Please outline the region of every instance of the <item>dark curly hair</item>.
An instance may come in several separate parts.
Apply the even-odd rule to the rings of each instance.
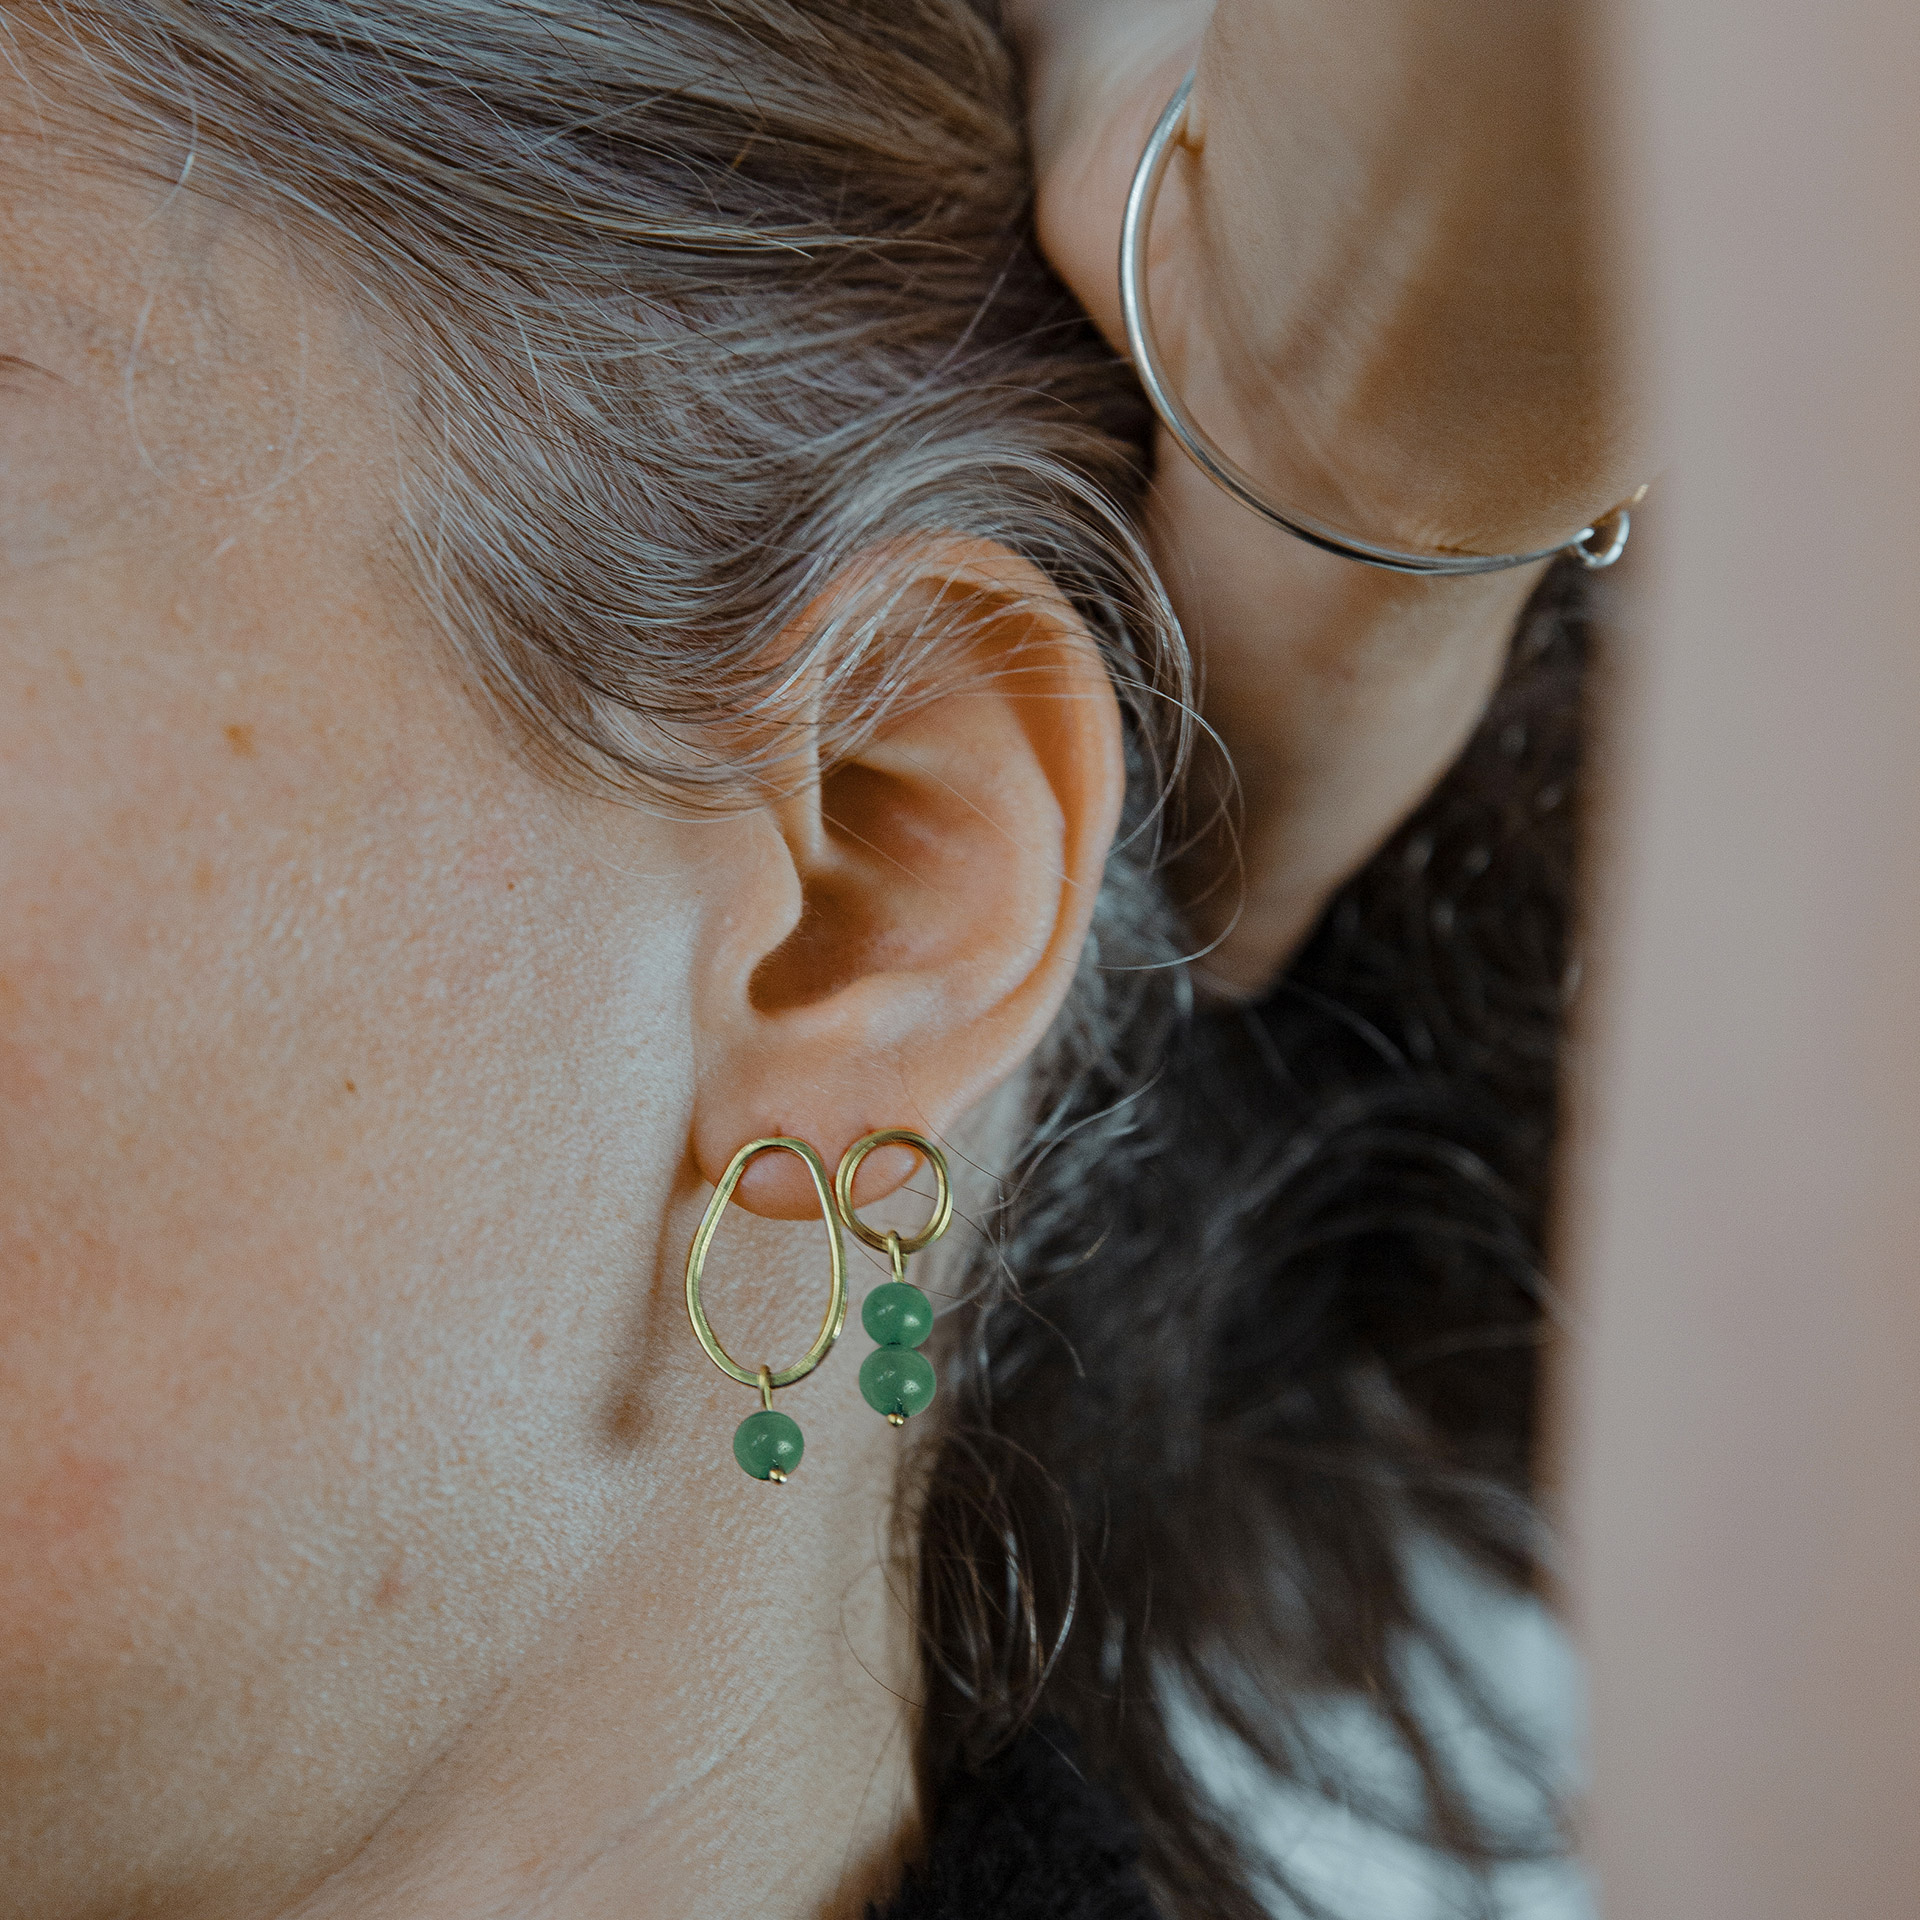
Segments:
[[[1415,1538],[1443,1543],[1512,1588],[1533,1584],[1544,1545],[1530,1494],[1540,1349],[1553,1314],[1544,1262],[1564,1011],[1576,976],[1569,935],[1589,636],[1585,574],[1563,565],[1538,590],[1520,626],[1506,676],[1467,751],[1429,799],[1340,893],[1279,985],[1260,1006],[1191,1013],[1166,992],[1101,1070],[1084,1072],[1049,1114],[1001,1221],[1001,1274],[954,1353],[949,1429],[927,1477],[921,1580],[934,1699],[926,1732],[932,1771],[983,1763],[1026,1715],[1045,1711],[1073,1728],[1084,1759],[1119,1785],[1144,1831],[1148,1867],[1170,1912],[1251,1920],[1280,1899],[1322,1911],[1216,1807],[1178,1732],[1196,1708],[1268,1770],[1427,1841],[1467,1871],[1566,1852],[1548,1764],[1427,1614],[1407,1556]],[[1431,1727],[1411,1681],[1421,1650],[1537,1791],[1527,1814],[1494,1817]],[[1420,1784],[1412,1798],[1357,1778],[1317,1733],[1329,1694],[1364,1698],[1400,1745]]]

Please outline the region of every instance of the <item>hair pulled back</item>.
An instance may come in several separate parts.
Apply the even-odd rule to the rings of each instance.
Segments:
[[[1197,1704],[1272,1775],[1352,1796],[1313,1732],[1318,1702],[1357,1691],[1379,1709],[1419,1788],[1383,1814],[1478,1867],[1556,1844],[1550,1807],[1498,1827],[1461,1786],[1410,1694],[1410,1649],[1445,1648],[1418,1605],[1404,1546],[1421,1529],[1522,1582],[1536,1552],[1525,1492],[1577,742],[1578,630],[1560,599],[1541,603],[1514,675],[1464,766],[1340,900],[1285,988],[1261,1011],[1195,1016],[1178,966],[1184,935],[1157,876],[1159,819],[1185,748],[1189,667],[1132,525],[1146,424],[1136,388],[1035,254],[1017,75],[989,7],[950,0],[78,0],[14,11],[13,28],[49,37],[117,151],[236,205],[347,285],[393,346],[409,454],[399,538],[412,576],[483,694],[554,773],[677,805],[726,806],[761,798],[802,723],[831,760],[959,655],[949,626],[901,619],[886,579],[829,622],[806,617],[842,569],[932,532],[993,538],[1033,561],[1074,602],[1105,652],[1127,721],[1130,804],[1071,999],[1028,1075],[1029,1125],[945,1332],[943,1422],[916,1460],[911,1513],[926,1696],[921,1763],[929,1793],[1046,1712],[1075,1729],[1085,1763],[1126,1792],[1170,1910],[1240,1920],[1268,1909],[1274,1877],[1217,1809],[1172,1729]],[[787,696],[804,676],[820,720],[795,720]]]

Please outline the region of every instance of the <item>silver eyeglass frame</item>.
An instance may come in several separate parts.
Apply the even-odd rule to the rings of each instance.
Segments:
[[[1189,72],[1156,122],[1133,174],[1123,216],[1119,262],[1119,287],[1126,337],[1135,373],[1157,417],[1190,458],[1216,485],[1270,522],[1323,551],[1378,568],[1427,576],[1472,576],[1508,570],[1570,553],[1589,569],[1609,568],[1624,552],[1630,532],[1629,500],[1564,541],[1528,552],[1494,555],[1400,550],[1361,539],[1273,501],[1197,424],[1167,383],[1162,370],[1146,291],[1146,250],[1152,213],[1183,122],[1195,76]]]

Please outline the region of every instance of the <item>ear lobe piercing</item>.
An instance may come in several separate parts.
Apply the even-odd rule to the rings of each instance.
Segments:
[[[924,1291],[906,1280],[906,1259],[944,1234],[952,1218],[952,1184],[943,1154],[927,1137],[907,1129],[884,1129],[857,1140],[842,1157],[830,1188],[823,1161],[806,1141],[772,1135],[748,1142],[734,1154],[714,1191],[688,1250],[685,1302],[694,1333],[710,1360],[732,1379],[759,1391],[762,1407],[742,1420],[733,1438],[734,1458],[743,1471],[757,1479],[783,1485],[802,1462],[805,1439],[796,1421],[773,1406],[773,1393],[807,1376],[822,1362],[843,1330],[847,1307],[842,1222],[868,1245],[889,1255],[893,1279],[874,1288],[863,1304],[862,1323],[877,1345],[860,1367],[859,1382],[864,1399],[896,1429],[933,1401],[937,1383],[934,1367],[918,1349],[931,1334],[934,1311]],[[798,1361],[776,1372],[766,1361],[749,1370],[732,1357],[717,1339],[705,1314],[701,1293],[705,1261],[723,1215],[752,1159],[765,1151],[790,1151],[806,1166],[818,1196],[828,1239],[831,1284],[826,1312],[813,1343]],[[928,1221],[918,1233],[903,1240],[897,1231],[879,1232],[860,1221],[854,1208],[853,1182],[866,1156],[881,1145],[912,1147],[934,1172],[937,1196]]]
[[[945,1232],[953,1216],[949,1171],[940,1149],[924,1136],[906,1129],[885,1129],[865,1136],[848,1149],[835,1173],[835,1195],[844,1224],[864,1243],[889,1254],[893,1278],[870,1291],[862,1307],[862,1325],[878,1345],[860,1366],[859,1383],[863,1398],[896,1429],[932,1402],[938,1384],[933,1366],[918,1350],[932,1331],[933,1311],[925,1292],[906,1280],[906,1258],[934,1242]],[[926,1225],[905,1241],[893,1229],[881,1234],[858,1219],[853,1200],[853,1181],[866,1156],[879,1146],[901,1144],[918,1152],[935,1174],[936,1200]]]

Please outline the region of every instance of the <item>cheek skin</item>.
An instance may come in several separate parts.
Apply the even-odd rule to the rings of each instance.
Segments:
[[[238,503],[170,423],[196,418],[192,382],[154,393],[135,449],[109,386],[91,400],[81,365],[56,455],[19,439],[0,461],[25,539],[0,548],[0,1916],[189,1909],[210,1918],[271,1892],[278,1866],[237,1829],[222,1849],[232,1886],[208,1885],[209,1838],[241,1801],[282,1860],[325,1860],[350,1846],[494,1687],[637,1505],[608,1409],[685,1140],[691,1096],[686,996],[696,908],[675,829],[562,796],[520,768],[460,690],[384,567],[379,466],[354,445],[315,445],[294,479]],[[303,405],[350,416],[359,367],[312,348]],[[88,519],[89,459],[112,508]],[[42,542],[47,500],[60,503],[60,546]],[[271,355],[250,372],[274,413]],[[159,447],[152,486],[125,481]]]

